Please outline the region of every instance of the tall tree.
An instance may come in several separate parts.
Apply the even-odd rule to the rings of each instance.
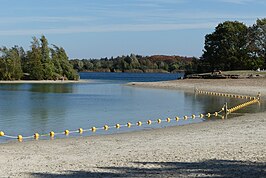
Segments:
[[[249,54],[250,56],[253,60],[254,65],[256,65],[256,67],[259,67],[263,65],[264,62],[264,69],[266,66],[266,18],[263,19],[258,19],[255,24],[251,27],[249,28],[248,43]]]
[[[54,47],[53,56],[53,60],[56,60],[58,64],[56,65],[59,65],[59,63],[62,70],[62,76],[63,76],[70,80],[78,80],[78,76],[77,72],[73,69],[73,67],[69,62],[68,57],[65,51],[62,47],[57,47],[56,45],[52,46]]]
[[[16,46],[10,49],[4,47],[0,49],[1,54],[0,61],[0,78],[4,80],[20,80],[23,75],[22,69],[21,66],[21,59],[19,53],[18,47]]]
[[[43,71],[42,58],[42,51],[41,51],[39,42],[37,38],[35,37],[33,37],[33,41],[31,43],[31,51],[28,51],[27,55],[29,59],[29,67],[30,79],[35,80],[40,80],[44,79]]]
[[[50,48],[48,46],[48,41],[43,34],[40,39],[41,43],[41,59],[43,66],[43,78],[49,80],[54,79],[54,75],[55,71],[54,63],[51,61],[50,54]]]
[[[203,59],[210,64],[210,70],[218,69],[222,70],[226,70],[245,69],[250,68],[249,64],[245,62],[248,60],[247,49],[246,44],[247,44],[246,40],[248,29],[246,25],[237,21],[231,22],[233,21],[228,21],[219,24],[215,29],[214,33],[206,35],[205,40],[205,44],[203,54]]]

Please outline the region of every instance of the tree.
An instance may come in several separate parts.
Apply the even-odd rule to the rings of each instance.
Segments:
[[[247,62],[248,61],[247,48],[247,43],[246,39],[248,30],[247,26],[242,23],[236,21],[232,22],[228,21],[219,24],[215,29],[214,33],[206,35],[205,40],[205,44],[203,54],[203,58],[205,62],[209,63],[210,68],[206,70],[216,70],[214,69],[224,70],[247,69],[251,67]]]
[[[5,80],[20,80],[23,75],[22,69],[21,66],[21,59],[19,53],[18,47],[16,46],[10,49],[4,47],[0,49],[1,54],[0,59],[0,79]]]
[[[73,69],[73,66],[69,63],[68,58],[68,57],[65,51],[62,47],[58,47],[55,45],[52,46],[54,47],[53,54],[53,61],[56,61],[57,64],[56,65],[62,69],[62,73],[58,74],[60,75],[67,78],[67,79],[72,80],[78,80],[78,76],[77,72]]]
[[[252,61],[256,67],[257,68],[262,66],[264,62],[264,69],[266,66],[266,18],[263,19],[258,19],[255,24],[251,27],[249,28],[248,39],[248,45],[249,55],[251,59],[253,59]]]
[[[50,54],[50,48],[48,46],[48,42],[44,35],[42,35],[40,39],[41,43],[41,60],[43,67],[43,78],[47,80],[49,80],[54,79],[55,71],[54,63],[51,61]]]
[[[43,71],[42,58],[42,53],[41,51],[39,42],[37,38],[35,37],[33,37],[33,41],[30,43],[32,43],[31,47],[31,51],[28,51],[27,55],[29,59],[29,68],[30,79],[35,80],[40,80],[44,79]]]

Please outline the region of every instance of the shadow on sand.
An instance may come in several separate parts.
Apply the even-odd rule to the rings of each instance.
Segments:
[[[38,178],[57,177],[55,178],[64,177],[248,177],[246,178],[255,177],[266,177],[266,163],[261,163],[242,161],[218,160],[206,160],[208,161],[196,162],[136,162],[130,167],[98,167],[100,172],[72,171],[68,171],[62,174],[36,173],[31,173],[31,176]]]

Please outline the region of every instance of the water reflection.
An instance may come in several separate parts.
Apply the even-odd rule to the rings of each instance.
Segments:
[[[30,91],[33,92],[50,93],[72,93],[73,91],[73,85],[69,84],[33,84],[35,85],[31,85]]]
[[[64,119],[67,111],[69,107],[69,102],[68,95],[65,95],[65,93],[72,93],[73,89],[73,85],[69,85],[37,84],[2,84],[0,87],[0,129],[4,130],[10,134],[16,134],[20,133],[25,134],[31,134],[35,132],[46,132],[51,129],[56,129],[58,124],[64,125]]]
[[[81,127],[86,128],[91,128],[92,126],[101,127],[106,124],[110,125],[114,125],[118,123],[123,124],[130,122],[135,123],[139,121],[155,120],[159,118],[164,119],[167,117],[173,118],[176,116],[182,117],[186,115],[198,114],[219,111],[227,101],[229,108],[244,102],[245,100],[215,96],[198,95],[193,93],[187,93],[183,91],[156,89],[140,88],[123,86],[121,81],[115,82],[96,80],[89,83],[71,84],[0,84],[0,129],[11,135],[15,135],[19,134],[26,135],[31,135],[36,132],[43,133],[47,133],[52,130],[58,132],[64,131],[66,129],[75,130]],[[263,111],[266,108],[264,100],[258,105],[251,105],[244,109],[238,111],[238,113]],[[131,130],[138,129],[163,127],[171,125],[177,125],[176,121],[171,123],[153,124],[152,126],[136,127],[132,127]],[[179,125],[195,122],[202,122],[201,118],[196,120],[178,121]],[[109,130],[108,133],[125,131],[123,129],[117,130]]]

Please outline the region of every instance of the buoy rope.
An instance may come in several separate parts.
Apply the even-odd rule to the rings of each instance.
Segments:
[[[137,123],[133,123],[129,122],[128,123],[123,125],[117,124],[113,126],[104,125],[103,127],[93,127],[85,129],[80,128],[77,130],[71,130],[73,131],[66,130],[63,132],[56,132],[56,133],[52,131],[50,133],[42,134],[35,133],[34,135],[30,136],[23,137],[22,135],[14,136],[8,135],[6,134],[2,131],[0,131],[0,137],[3,137],[11,139],[19,139],[17,140],[21,141],[24,139],[35,139],[37,140],[42,137],[49,137],[53,138],[58,135],[65,135],[67,136],[74,133],[78,133],[82,134],[85,132],[95,132],[98,130],[106,130],[106,131],[110,129],[119,129],[123,127],[128,127],[128,128],[136,126],[141,127],[139,126],[146,125],[150,125],[154,123],[158,123],[159,124],[163,122],[171,122],[172,119],[168,117],[168,118],[165,119],[149,120],[145,122],[139,121]],[[201,119],[206,118],[211,118],[211,116],[219,117],[223,119],[224,119],[224,115],[219,114],[222,112],[229,114],[249,105],[259,102],[259,95],[256,97],[240,96],[240,95],[236,98],[246,98],[251,100],[236,106],[229,109],[225,112],[225,105],[223,106],[221,110],[213,113],[199,114],[197,115],[193,114],[190,116],[183,116],[183,118],[176,117],[172,120],[176,120],[177,122],[181,119],[185,120],[201,118]],[[226,95],[218,93],[214,95],[223,96],[234,96],[235,98],[235,95],[227,94]],[[211,92],[206,92],[204,93],[204,91],[197,90],[198,93],[209,94]]]

